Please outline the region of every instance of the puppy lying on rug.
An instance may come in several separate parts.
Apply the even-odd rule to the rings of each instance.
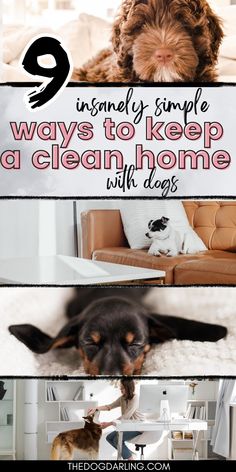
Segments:
[[[57,435],[52,444],[51,455],[51,460],[73,460],[73,453],[75,449],[80,451],[92,460],[98,459],[99,447],[99,442],[102,435],[102,430],[101,425],[96,422],[99,412],[95,411],[95,413],[84,417],[85,423],[84,428],[76,429],[60,433]]]
[[[44,333],[37,328],[29,324],[13,325],[9,327],[10,332],[30,349],[37,354],[47,353],[50,349],[75,347],[83,360],[85,372],[91,375],[133,375],[140,375],[145,356],[152,346],[172,339],[215,342],[227,335],[227,329],[221,325],[209,324],[183,318],[150,313],[146,308],[143,301],[143,296],[151,289],[119,288],[77,288],[77,297],[68,305],[67,314],[70,319],[66,325],[59,331],[58,335],[53,338]]]
[[[175,256],[183,252],[183,246],[184,242],[181,243],[181,238],[179,233],[173,228],[169,222],[169,218],[163,217],[161,219],[151,220],[148,225],[149,231],[145,235],[153,241],[149,249],[148,254],[158,256],[164,255],[169,256]]]
[[[213,82],[217,79],[216,69],[219,47],[223,38],[223,34],[220,22],[206,0],[123,0],[117,17],[113,25],[112,34],[112,48],[103,50],[80,69],[75,70],[72,78],[79,81],[98,82],[170,82],[185,81]]]

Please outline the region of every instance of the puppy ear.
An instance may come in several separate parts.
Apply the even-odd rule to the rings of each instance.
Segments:
[[[169,220],[169,218],[163,216],[161,219],[162,223],[164,223],[164,224],[168,222]]]
[[[148,224],[148,228],[151,229],[151,226],[153,222],[153,220],[150,220]]]
[[[200,0],[182,0],[177,17],[178,21],[184,26],[193,40],[194,46],[199,58],[199,64],[197,70],[198,81],[201,81],[203,76],[206,82],[206,70],[216,63],[220,44],[223,38],[223,31],[221,25],[221,21],[213,11],[207,2]],[[210,71],[208,81],[212,81],[212,74],[214,75],[212,71]],[[173,3],[173,7],[175,10],[175,2],[170,2],[170,10]]]
[[[53,343],[53,339],[41,331],[37,328],[29,324],[23,324],[21,325],[13,325],[9,326],[10,333],[14,335],[18,340],[22,342],[32,351],[36,353],[41,354],[46,352],[51,349]]]
[[[149,340],[150,344],[153,343],[160,343],[176,337],[176,332],[170,327],[166,324],[164,322],[164,316],[162,316],[154,314],[150,314],[148,318],[149,336]]]
[[[227,329],[223,326],[199,322],[178,317],[155,315],[151,315],[151,318],[149,322],[150,342],[162,342],[168,339],[175,338],[181,340],[201,341],[205,341],[214,342],[225,337],[227,333]]]
[[[135,81],[136,76],[133,70],[133,60],[132,49],[134,41],[142,29],[146,18],[149,15],[148,0],[125,0],[122,4],[115,21],[113,23],[112,32],[112,36],[111,38],[114,51],[116,53],[118,66],[122,71],[122,81],[126,80],[128,82]]]
[[[136,6],[140,4],[146,4],[147,5],[148,4],[148,0],[135,0],[134,5]]]
[[[83,416],[82,418],[84,419],[86,423],[90,423],[91,422],[89,416]]]
[[[224,36],[222,25],[222,22],[211,10],[209,6],[208,23],[209,21],[209,29],[212,39],[211,43],[213,58],[214,56],[215,61],[217,61],[218,57],[218,53],[220,45]]]
[[[68,348],[73,346],[77,347],[78,341],[78,333],[79,327],[78,322],[73,320],[73,323],[69,322],[58,334],[55,338],[53,338],[44,333],[36,327],[29,324],[15,325],[8,326],[10,333],[14,335],[18,340],[22,342],[32,351],[38,354],[42,354],[47,352],[52,349],[59,348]]]

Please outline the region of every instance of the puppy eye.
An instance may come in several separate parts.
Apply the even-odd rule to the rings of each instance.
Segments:
[[[127,353],[131,356],[137,357],[143,349],[143,345],[138,343],[132,343],[134,344],[127,345],[126,348]]]
[[[126,340],[126,347],[127,349],[131,349],[135,350],[133,349],[139,350],[137,349],[142,349],[143,345],[143,344],[135,340],[131,342],[127,342]]]
[[[100,347],[103,343],[102,341],[97,342],[92,339],[89,340],[85,342],[85,345],[88,346]]]
[[[88,334],[88,336],[85,340],[85,341],[87,345],[96,346],[101,346],[103,343],[102,337],[100,333],[97,331],[92,331],[92,332]]]
[[[100,342],[95,342],[93,339],[89,338],[85,340],[81,343],[83,348],[84,348],[87,353],[89,353],[94,354],[100,350],[103,344],[100,340]]]

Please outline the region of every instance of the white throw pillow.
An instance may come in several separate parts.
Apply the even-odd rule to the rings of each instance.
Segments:
[[[211,4],[211,6],[215,12],[220,18],[222,20],[224,33],[227,35],[233,35],[235,34],[236,14],[236,5],[228,5],[224,6],[224,5],[220,6],[215,2]]]
[[[184,252],[189,253],[196,253],[207,249],[202,241],[189,224],[187,216],[181,201],[175,200],[161,200],[157,201],[147,200],[142,201],[126,201],[121,203],[120,211],[125,234],[129,244],[132,249],[141,249],[150,247],[152,241],[144,235],[148,230],[148,225],[149,221],[161,218],[163,216],[168,217],[173,228],[179,232],[182,240],[184,240]]]
[[[83,13],[80,16],[81,20],[85,22],[88,26],[90,38],[91,54],[94,55],[98,52],[104,48],[111,46],[111,32],[112,24],[104,19]]]
[[[236,34],[234,35],[232,35],[225,38],[220,48],[220,56],[225,58],[234,59],[235,61],[236,57]]]
[[[91,50],[89,32],[88,25],[79,18],[76,20],[70,21],[58,29],[57,33],[62,39],[69,50],[71,54],[74,69],[82,66],[91,56]]]
[[[79,68],[80,67],[89,60],[100,50],[109,46],[109,40],[111,33],[110,28],[110,24],[106,21],[100,18],[85,14],[81,14],[78,19],[67,23],[58,29],[57,33],[64,41],[71,53],[74,67]]]
[[[8,27],[4,27],[3,36],[3,62],[7,64],[12,62],[15,59],[19,58],[27,44],[35,37],[38,35],[43,34],[47,35],[53,34],[53,30],[50,28],[45,27],[45,28],[36,27],[14,26],[10,26]]]

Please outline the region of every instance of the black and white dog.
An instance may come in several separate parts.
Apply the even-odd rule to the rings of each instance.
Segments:
[[[163,216],[161,219],[154,220],[150,220],[148,226],[149,230],[145,235],[153,241],[149,249],[148,254],[158,256],[164,255],[169,256],[175,256],[183,252],[183,241],[181,241],[181,237],[179,232],[174,229],[171,225],[168,218]]]

